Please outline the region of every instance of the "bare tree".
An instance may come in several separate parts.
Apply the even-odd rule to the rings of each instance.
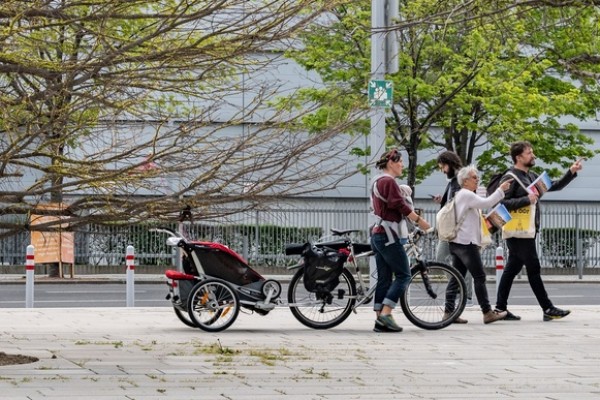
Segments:
[[[296,32],[337,5],[338,1],[294,0],[199,0],[155,2],[132,0],[54,0],[20,1],[8,0],[0,3],[0,88],[0,213],[21,215],[54,213],[38,206],[45,202],[66,204],[59,212],[72,228],[90,222],[133,222],[151,219],[173,219],[184,206],[201,209],[204,215],[224,212],[218,208],[230,204],[242,210],[284,196],[335,187],[338,182],[354,172],[354,168],[336,162],[353,145],[340,137],[350,122],[342,121],[316,136],[295,129],[295,121],[311,108],[291,114],[268,107],[268,101],[285,88],[267,66],[278,61],[280,52],[292,43]],[[27,223],[1,220],[2,238],[28,228]],[[52,222],[40,229],[55,229]]]

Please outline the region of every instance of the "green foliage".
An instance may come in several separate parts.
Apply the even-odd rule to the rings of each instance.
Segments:
[[[545,257],[551,262],[553,267],[562,266],[566,268],[575,267],[577,259],[586,259],[586,252],[600,240],[600,231],[588,229],[564,228],[545,228],[541,230],[540,244]],[[581,254],[578,254],[578,245],[580,245]]]
[[[414,185],[435,171],[435,163],[424,163],[417,158],[417,151],[429,149],[433,153],[446,149],[457,151],[465,163],[475,163],[489,174],[509,166],[508,147],[512,141],[531,140],[539,160],[548,164],[552,175],[571,164],[577,156],[593,157],[596,153],[588,149],[591,139],[578,131],[575,123],[564,123],[565,116],[577,121],[595,117],[600,103],[600,88],[596,80],[587,78],[599,72],[596,54],[600,53],[600,41],[596,39],[600,10],[576,5],[558,8],[541,6],[529,8],[511,7],[499,10],[494,2],[476,1],[471,9],[461,1],[400,1],[400,20],[394,33],[399,41],[399,72],[386,76],[394,85],[394,105],[387,120],[387,144],[405,149],[409,153],[408,166],[405,171],[409,185]],[[354,104],[362,98],[364,110],[366,84],[370,76],[370,46],[368,28],[371,24],[368,0],[360,0],[348,4],[333,13],[328,25],[308,28],[301,38],[305,47],[287,54],[306,68],[317,72],[325,85],[324,97],[312,97],[315,106],[325,108],[328,116],[336,106],[347,110],[348,104],[340,100],[341,88]],[[305,120],[323,128],[323,117]],[[474,157],[477,146],[485,149],[477,161]],[[360,170],[368,171],[368,166],[360,165]]]

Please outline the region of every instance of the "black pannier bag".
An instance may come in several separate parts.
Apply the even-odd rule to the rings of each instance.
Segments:
[[[348,251],[345,249],[335,249],[324,246],[316,246],[307,242],[302,253],[304,260],[304,286],[308,291],[319,294],[329,294],[339,283],[339,276],[342,274],[344,266],[348,256]]]

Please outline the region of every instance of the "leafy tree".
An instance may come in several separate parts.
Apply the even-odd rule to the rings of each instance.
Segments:
[[[458,1],[433,2],[426,0],[400,1],[400,21],[389,28],[389,34],[394,34],[399,42],[399,72],[385,77],[393,82],[395,103],[387,117],[387,144],[401,147],[408,152],[407,181],[412,186],[434,170],[434,161],[424,163],[417,159],[418,151],[429,149],[434,153],[442,149],[456,150],[466,164],[477,161],[481,169],[497,170],[507,163],[508,144],[515,140],[528,139],[535,145],[537,155],[544,161],[564,166],[574,161],[574,155],[593,155],[586,148],[591,139],[579,132],[573,123],[562,124],[562,118],[571,117],[582,120],[595,115],[598,107],[598,84],[592,79],[581,79],[590,74],[597,77],[597,68],[591,55],[598,54],[598,42],[592,40],[598,20],[598,9],[580,3],[539,1],[529,3],[476,1],[466,3]],[[288,53],[306,68],[318,72],[326,86],[323,90],[312,89],[303,93],[306,98],[322,105],[314,115],[340,113],[350,104],[361,104],[366,109],[366,89],[370,74],[370,1],[363,0],[346,4],[335,9],[324,25],[307,27],[302,37],[305,47]],[[368,124],[355,121],[352,125],[356,134],[368,132]],[[323,130],[326,124],[316,124],[308,117],[304,119],[310,128]],[[482,155],[475,161],[476,146],[485,146]]]
[[[339,1],[293,0],[200,0],[151,2],[135,0],[43,0],[27,1],[5,0],[0,7],[0,214],[50,214],[39,206],[42,202],[66,203],[61,213],[71,228],[89,222],[119,223],[153,219],[174,219],[186,204],[207,217],[228,205],[241,209],[254,207],[273,198],[324,189],[311,184],[325,180],[327,187],[333,187],[351,172],[332,162],[346,148],[338,143],[328,145],[345,126],[341,121],[319,136],[289,130],[296,116],[266,109],[267,101],[281,88],[277,76],[265,76],[267,64],[277,62],[277,55],[299,30],[336,5]],[[25,223],[3,218],[0,222],[3,237],[29,227]],[[56,229],[55,221],[37,229]],[[317,163],[322,156],[327,162]]]
[[[600,88],[596,80],[589,77],[597,76],[600,71],[597,64],[589,61],[589,55],[598,54],[600,42],[593,40],[597,35],[597,26],[600,16],[599,9],[579,4],[563,8],[553,5],[523,10],[519,9],[511,10],[503,21],[512,19],[518,45],[513,52],[517,67],[501,87],[505,90],[516,91],[516,99],[510,102],[496,101],[502,98],[501,94],[493,97],[485,103],[485,109],[494,110],[509,107],[510,113],[490,112],[490,116],[502,115],[502,123],[506,122],[502,134],[487,135],[491,146],[479,159],[480,165],[497,165],[498,156],[508,154],[508,145],[511,141],[525,139],[533,143],[538,157],[546,163],[562,167],[548,170],[553,175],[561,174],[578,156],[592,156],[596,153],[586,149],[593,141],[581,132],[575,122],[596,118]],[[509,28],[503,24],[498,24],[501,29]],[[517,87],[512,82],[521,82]]]

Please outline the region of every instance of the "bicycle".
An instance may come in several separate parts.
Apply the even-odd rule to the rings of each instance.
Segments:
[[[286,245],[286,254],[305,254],[301,261],[288,269],[297,269],[290,282],[286,304],[280,298],[282,288],[278,281],[265,278],[251,268],[241,256],[222,244],[213,242],[191,241],[169,230],[159,228],[152,231],[168,233],[167,245],[182,249],[182,270],[169,270],[165,272],[169,289],[167,299],[171,300],[176,315],[185,325],[211,332],[218,332],[226,329],[234,323],[242,308],[265,316],[278,305],[288,306],[295,318],[304,325],[314,329],[327,329],[337,326],[359,307],[372,299],[375,288],[368,288],[356,260],[373,255],[370,244],[355,243],[348,235],[354,230],[331,230],[340,240]],[[466,286],[460,273],[449,265],[435,262],[427,262],[422,259],[422,250],[416,245],[423,234],[416,230],[410,237],[406,246],[408,254],[416,260],[411,269],[411,281],[400,303],[408,320],[422,329],[441,329],[452,323],[463,312],[466,302]],[[327,249],[341,267],[339,274],[330,283],[330,288],[319,287],[315,290],[309,290],[304,282],[306,250],[314,245],[315,249]],[[444,320],[445,293],[449,287],[457,293],[453,312]],[[348,265],[352,265],[354,272],[350,271]],[[454,287],[448,284],[454,281]]]
[[[288,301],[291,312],[303,325],[316,329],[327,329],[339,325],[362,305],[372,301],[376,287],[368,287],[360,270],[357,260],[374,254],[369,244],[355,243],[349,235],[360,231],[331,229],[332,234],[340,239],[328,242],[320,241],[315,245],[334,249],[349,249],[347,264],[339,277],[339,283],[333,296],[326,297],[307,290],[303,283],[304,269],[299,269],[292,277],[288,291]],[[412,260],[410,281],[406,290],[399,300],[401,307],[407,319],[417,327],[428,330],[442,329],[453,323],[462,313],[467,302],[466,285],[461,274],[452,266],[435,261],[424,260],[422,248],[417,245],[426,232],[416,229],[410,234],[405,248],[408,256]],[[285,254],[299,254],[300,245],[288,245]],[[446,296],[449,291],[456,293],[456,303],[447,305]]]

